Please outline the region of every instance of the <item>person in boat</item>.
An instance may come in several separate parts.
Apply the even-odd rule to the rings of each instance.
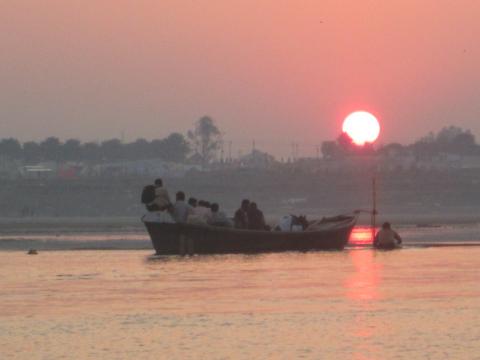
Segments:
[[[279,220],[278,224],[274,229],[275,231],[292,232],[304,231],[309,225],[309,223],[306,216],[285,215]]]
[[[172,215],[172,206],[169,195],[167,189],[163,187],[163,183],[162,179],[156,179],[153,185],[147,185],[144,189],[142,196],[142,201],[146,206],[148,213],[143,217],[144,221],[156,222],[163,223],[173,223],[174,221]],[[144,202],[144,192],[148,200]]]
[[[222,227],[226,227],[230,228],[233,226],[231,221],[222,210],[221,212],[217,203],[213,203],[212,205],[211,203],[211,214],[212,212],[211,218],[208,223],[209,225]]]
[[[251,202],[247,199],[243,199],[241,203],[241,208],[237,209],[234,215],[234,227],[238,229],[248,229],[248,211],[250,203]]]
[[[152,211],[165,211],[171,204],[170,197],[167,189],[163,185],[163,179],[157,178],[154,183],[155,191],[155,195],[154,199],[150,203],[146,204],[147,210]]]
[[[176,223],[183,223],[187,222],[187,219],[190,214],[192,214],[193,210],[190,205],[185,202],[185,193],[182,191],[178,191],[176,194],[176,201],[174,205],[173,203],[172,210],[172,216]]]
[[[188,201],[188,203],[192,209],[195,209],[197,206],[197,199],[193,197],[190,197]]]
[[[209,203],[203,200],[199,200],[197,204],[197,207],[193,208],[191,214],[189,215],[187,219],[187,223],[194,224],[206,224],[211,220],[212,214],[209,204]]]
[[[263,212],[260,210],[255,202],[251,202],[248,209],[247,213],[248,219],[248,229],[255,230],[265,230],[267,229]]]
[[[385,222],[382,226],[381,230],[378,231],[376,235],[374,240],[374,244],[373,244],[375,248],[384,249],[392,249],[399,246],[402,242],[402,240],[398,233],[393,230],[389,222]]]

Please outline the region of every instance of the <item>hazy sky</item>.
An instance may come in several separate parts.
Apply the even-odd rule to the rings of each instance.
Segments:
[[[380,118],[382,129],[380,142],[410,142],[430,131],[451,124],[469,128],[480,138],[480,2],[476,0],[352,0],[292,1],[270,0],[213,1],[153,0],[2,0],[0,7],[0,137],[17,137],[23,140],[37,140],[53,134],[63,139],[72,137],[87,140],[119,137],[123,130],[126,139],[162,137],[173,131],[185,132],[201,116],[207,114],[213,117],[235,148],[248,148],[254,138],[258,148],[284,155],[289,153],[291,141],[300,143],[300,154],[314,154],[314,145],[339,135],[342,120],[349,112],[360,109],[370,110]]]

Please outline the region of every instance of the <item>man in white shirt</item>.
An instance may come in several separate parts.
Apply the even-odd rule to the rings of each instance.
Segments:
[[[167,189],[163,186],[163,182],[160,178],[155,180],[155,198],[153,202],[158,208],[159,211],[163,211],[166,210],[171,203],[169,195]]]

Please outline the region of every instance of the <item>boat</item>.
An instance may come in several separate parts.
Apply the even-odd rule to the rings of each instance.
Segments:
[[[240,253],[251,254],[269,252],[325,250],[342,250],[348,242],[349,237],[359,214],[341,215],[326,218],[313,222],[306,230],[297,232],[266,231],[237,229],[205,225],[148,221],[145,217],[142,219],[146,227],[157,255],[176,255],[211,254],[229,254]]]

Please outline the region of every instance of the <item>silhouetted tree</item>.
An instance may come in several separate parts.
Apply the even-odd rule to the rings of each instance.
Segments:
[[[181,162],[185,161],[190,151],[190,147],[187,141],[183,135],[178,133],[173,133],[163,140],[163,144],[165,153],[163,158],[170,161],[177,162]]]
[[[358,145],[354,143],[352,139],[347,133],[343,132],[337,137],[336,141],[326,141],[322,143],[321,149],[324,159],[330,159],[339,158],[348,155],[372,155],[376,152],[374,147],[372,143],[366,143],[363,145]]]
[[[341,151],[345,153],[349,153],[354,151],[356,146],[353,141],[353,140],[346,132],[342,132],[337,138],[337,143],[340,148]]]
[[[221,133],[211,118],[207,116],[204,116],[197,121],[193,130],[188,132],[188,137],[196,154],[200,155],[201,158],[204,165],[209,163],[214,157],[221,145]]]
[[[451,126],[449,127],[445,127],[439,131],[437,135],[432,132],[422,138],[411,145],[413,151],[417,158],[428,158],[442,153],[447,154],[470,155],[477,154],[479,151],[479,147],[476,143],[474,135],[468,130],[464,130],[455,126]]]
[[[61,144],[58,138],[54,137],[49,137],[40,143],[40,148],[42,159],[47,160],[58,161],[60,157],[61,148]]]
[[[83,159],[91,162],[98,161],[102,159],[101,149],[98,143],[94,142],[87,142],[82,145],[82,149]]]
[[[100,146],[101,148],[102,158],[105,160],[113,161],[117,161],[122,159],[124,154],[122,142],[118,139],[111,139],[109,140],[103,141]]]
[[[83,157],[82,150],[81,142],[79,140],[75,139],[69,139],[64,143],[62,147],[61,158],[62,160],[71,161],[77,161],[82,160]]]
[[[130,160],[144,159],[152,157],[150,146],[150,144],[147,140],[143,138],[139,138],[134,142],[122,145],[125,149],[125,157]]]
[[[36,163],[41,160],[42,156],[40,146],[38,143],[31,141],[29,142],[25,142],[23,145],[23,158],[27,163],[32,164]]]
[[[18,140],[13,138],[8,138],[6,139],[2,139],[0,142],[0,156],[3,156],[8,157],[13,159],[17,159],[21,158],[22,154],[22,148]]]
[[[407,153],[408,152],[408,148],[398,143],[391,143],[380,147],[377,151],[377,153],[385,155],[402,155]]]
[[[436,137],[436,141],[437,147],[439,152],[468,155],[475,152],[476,144],[474,135],[468,130],[464,130],[455,126],[445,127],[446,128],[441,129]]]
[[[335,158],[338,154],[338,146],[336,142],[334,141],[323,141],[321,145],[321,151],[324,159],[331,159]]]

